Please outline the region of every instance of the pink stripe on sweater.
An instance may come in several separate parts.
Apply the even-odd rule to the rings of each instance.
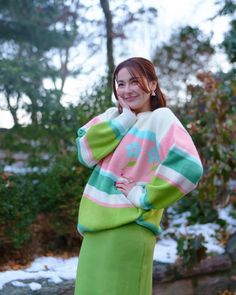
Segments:
[[[193,157],[199,159],[198,153],[193,143],[191,138],[187,132],[187,131],[177,124],[173,123],[168,130],[166,134],[161,141],[160,148],[160,156],[162,161],[165,159],[170,148],[174,145],[175,145]]]
[[[90,200],[104,207],[117,208],[133,208],[134,206],[130,204],[112,204],[104,202],[99,201],[96,199],[92,197],[87,194],[84,194],[83,197],[85,197]]]
[[[84,140],[84,143],[86,147],[86,153],[87,153],[89,157],[89,161],[95,161],[93,157],[91,149],[89,145],[86,137],[85,137],[81,140]]]

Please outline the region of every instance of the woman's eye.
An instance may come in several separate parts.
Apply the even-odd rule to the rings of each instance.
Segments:
[[[125,85],[122,83],[118,83],[118,87],[121,87]]]
[[[133,85],[137,85],[138,83],[138,81],[136,80],[132,80],[131,84]]]

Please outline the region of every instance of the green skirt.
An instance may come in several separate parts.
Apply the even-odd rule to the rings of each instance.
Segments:
[[[149,230],[139,225],[133,223],[118,228],[92,233],[86,233],[84,237],[80,252],[77,273],[75,289],[75,295],[152,295],[152,272],[153,254],[156,238],[154,234]]]

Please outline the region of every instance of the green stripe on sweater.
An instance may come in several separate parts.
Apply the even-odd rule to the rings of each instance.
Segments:
[[[79,224],[86,224],[86,226],[92,230],[100,230],[108,228],[107,223],[109,221],[109,228],[115,227],[132,222],[141,216],[143,210],[134,207],[122,208],[116,208],[104,207],[92,201],[85,197],[83,197],[81,201],[79,215]],[[88,210],[89,207],[89,212]]]
[[[172,185],[166,181],[155,176],[154,176],[151,181],[147,186],[147,194],[145,197],[145,201],[152,205],[152,208],[159,209],[166,208],[184,195],[184,193],[182,192],[176,187]]]
[[[119,142],[117,138],[117,134],[114,133],[110,126],[108,122],[102,122],[91,127],[87,132],[86,136],[89,146],[91,150],[92,154],[94,160],[99,160],[106,156],[115,149]]]
[[[198,181],[202,173],[202,167],[200,166],[195,162],[178,152],[178,150],[170,150],[167,157],[162,164],[162,165],[172,169],[179,173],[189,180],[193,183],[196,184]]]

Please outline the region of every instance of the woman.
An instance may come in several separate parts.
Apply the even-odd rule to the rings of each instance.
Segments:
[[[75,290],[75,295],[152,295],[152,267],[153,253],[156,237],[160,231],[160,226],[163,210],[195,188],[202,174],[202,166],[196,149],[188,133],[170,109],[166,107],[166,100],[159,87],[158,80],[153,64],[144,58],[135,57],[125,60],[116,67],[113,77],[113,90],[118,102],[118,108],[113,107],[95,118],[78,130],[77,144],[79,161],[86,166],[93,168],[93,172],[85,188],[79,211],[78,229],[84,237],[80,253]]]

